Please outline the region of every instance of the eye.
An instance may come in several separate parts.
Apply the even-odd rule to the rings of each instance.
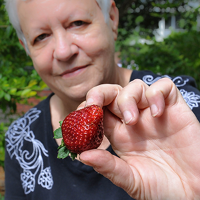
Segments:
[[[34,43],[35,43],[39,42],[43,40],[50,35],[48,34],[42,34],[37,37],[36,38],[34,41]]]
[[[81,26],[85,24],[86,23],[80,20],[78,21],[76,21],[72,23],[72,26]]]

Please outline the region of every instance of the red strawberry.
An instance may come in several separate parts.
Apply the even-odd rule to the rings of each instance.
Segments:
[[[80,110],[75,111],[71,113],[66,117],[62,123],[61,128],[57,129],[54,133],[55,137],[53,138],[58,138],[63,137],[63,140],[61,145],[59,148],[58,158],[63,158],[67,157],[70,153],[73,160],[75,159],[76,155],[81,153],[84,151],[97,148],[101,143],[103,139],[104,132],[103,127],[103,111],[99,106],[95,105],[91,105]]]

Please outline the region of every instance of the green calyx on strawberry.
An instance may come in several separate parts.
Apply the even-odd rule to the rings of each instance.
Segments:
[[[62,158],[63,159],[70,155],[73,161],[77,156],[77,154],[79,154],[86,150],[95,149],[99,147],[103,139],[104,132],[103,123],[103,112],[102,108],[96,105],[92,105],[82,109],[71,112],[63,121],[64,122],[60,122],[60,128],[56,129],[54,132],[54,138],[56,139],[63,138],[61,144],[58,148],[58,158]]]

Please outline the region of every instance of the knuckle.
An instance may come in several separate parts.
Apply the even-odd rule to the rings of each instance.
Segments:
[[[136,79],[132,81],[128,84],[135,84],[144,85],[145,83],[140,79]]]

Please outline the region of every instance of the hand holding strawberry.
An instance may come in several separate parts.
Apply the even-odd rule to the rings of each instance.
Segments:
[[[105,150],[97,149],[84,152],[80,155],[80,160],[86,164],[91,166],[98,172],[105,176],[118,186],[123,188],[132,198],[139,200],[150,199],[155,200],[172,199],[195,200],[200,199],[200,170],[199,166],[200,160],[200,126],[199,122],[184,100],[181,94],[170,79],[162,79],[149,86],[139,80],[132,81],[127,86],[123,88],[117,85],[101,85],[94,88],[87,93],[87,99],[86,104],[95,104],[105,107],[104,114],[104,125],[105,133],[118,157]]]
[[[75,111],[71,113],[65,118],[63,122],[60,122],[61,127],[54,131],[54,139],[63,138],[61,145],[59,146],[58,157],[59,158],[65,158],[69,155],[71,155],[72,160],[74,160],[78,154],[82,153],[84,151],[97,148],[99,147],[103,139],[104,132],[103,125],[103,111],[101,107],[94,105],[92,105],[76,111]]]

